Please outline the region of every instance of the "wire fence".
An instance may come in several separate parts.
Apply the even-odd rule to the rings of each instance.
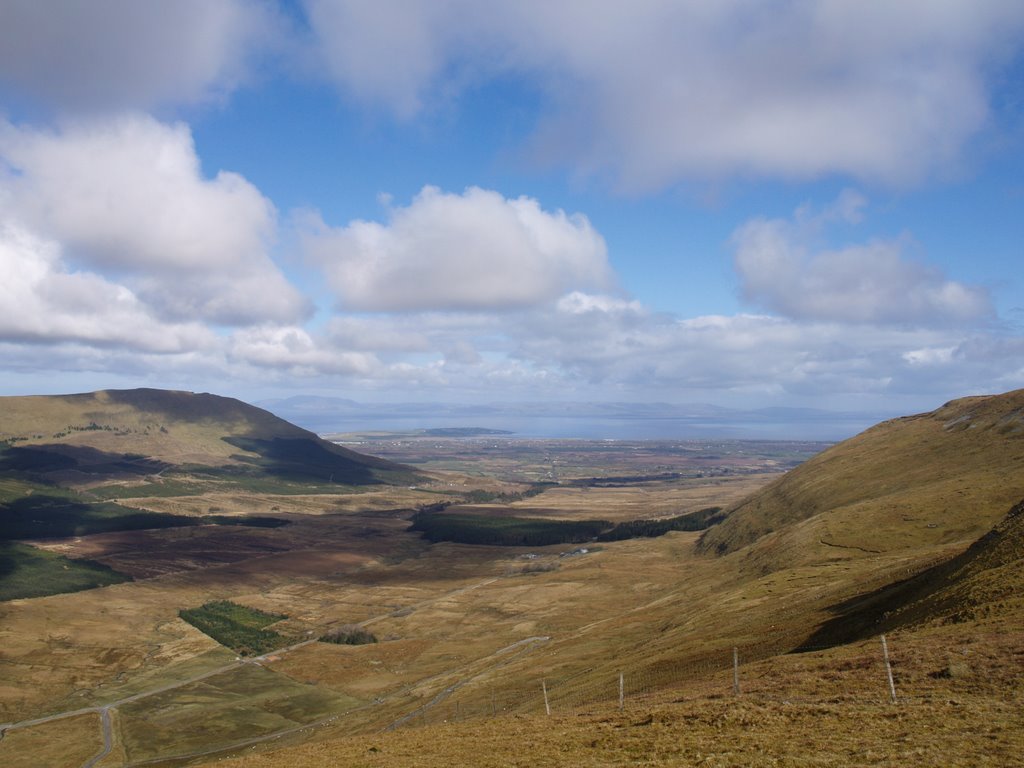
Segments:
[[[615,671],[613,664],[574,670],[566,673],[526,677],[516,686],[503,679],[499,686],[483,679],[472,680],[445,690],[396,723],[394,727],[411,727],[472,719],[520,715],[574,715],[619,709],[643,709],[657,703],[732,698],[745,701],[802,704],[911,706],[929,702],[948,702],[951,696],[985,696],[1024,704],[1020,673],[1024,659],[1024,631],[982,638],[957,646],[915,646],[913,642],[881,636],[842,646],[802,647],[799,652],[770,652],[765,642],[725,649],[709,658],[697,660],[659,660],[644,666]]]

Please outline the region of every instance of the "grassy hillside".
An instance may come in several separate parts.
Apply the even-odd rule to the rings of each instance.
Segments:
[[[168,470],[207,470],[252,477],[268,476],[291,481],[362,485],[406,479],[409,473],[394,463],[356,453],[326,441],[265,411],[234,399],[207,394],[149,389],[141,389],[58,396],[0,397],[0,472],[65,486],[89,487],[108,479],[125,480],[167,475]]]
[[[887,422],[821,455],[738,505],[722,525],[705,532],[697,550],[722,557],[680,556],[679,586],[623,614],[587,624],[573,637],[552,636],[517,672],[546,679],[555,716],[546,716],[538,695],[513,718],[488,713],[486,688],[475,703],[465,685],[459,701],[432,720],[385,735],[354,736],[328,729],[311,743],[236,758],[230,765],[273,768],[325,764],[417,766],[437,764],[532,765],[906,765],[1016,764],[1023,742],[1017,716],[1017,661],[1024,652],[1024,568],[1024,391],[955,401],[932,413]],[[680,680],[663,692],[616,709],[613,685],[605,684],[604,709],[592,696],[598,677],[613,682],[618,672],[656,684],[663,666]],[[889,633],[899,705],[888,700],[877,634]],[[646,579],[654,579],[657,544],[629,543]],[[730,690],[729,652],[738,645],[742,659],[742,693]],[[488,680],[491,700],[517,669],[512,665]],[[573,684],[592,697],[574,708],[560,692]],[[611,556],[599,567],[602,579],[615,579]],[[592,655],[601,634],[611,662]],[[695,671],[689,680],[678,672],[684,667]],[[804,642],[790,644],[803,631]]]
[[[991,528],[1024,494],[1024,389],[1005,394],[952,401],[932,412],[884,422],[818,455],[733,508],[726,520],[700,538],[699,551],[725,554],[758,543],[747,552],[748,565],[763,572],[803,563],[915,552],[971,542]]]
[[[221,507],[204,502],[198,513],[148,509],[154,499],[200,497],[218,491],[258,493],[336,493],[360,487],[408,484],[416,475],[400,465],[344,449],[260,409],[233,399],[207,394],[141,389],[72,395],[0,398],[0,542],[60,538],[238,522],[277,527],[286,521],[258,513],[261,507],[246,509],[244,518],[220,515]],[[0,600],[60,593],[114,583],[127,577],[93,563],[60,558],[22,546],[0,546]]]
[[[912,577],[850,601],[838,608],[838,615],[820,627],[806,642],[810,646],[830,645],[851,641],[903,627],[930,622],[957,624],[995,616],[1024,616],[1024,512],[1024,500],[1012,508],[1000,523],[957,556]]]

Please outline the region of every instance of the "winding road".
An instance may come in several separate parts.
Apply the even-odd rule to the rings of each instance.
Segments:
[[[83,764],[82,768],[91,768],[106,757],[111,752],[113,744],[110,711],[110,707],[102,707],[100,710],[101,724],[104,744],[102,750]]]

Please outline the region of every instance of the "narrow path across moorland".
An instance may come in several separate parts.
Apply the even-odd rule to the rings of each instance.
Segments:
[[[111,723],[110,711],[109,707],[103,707],[100,711],[101,722],[103,738],[103,747],[99,753],[85,762],[81,768],[92,768],[110,753],[113,745]]]

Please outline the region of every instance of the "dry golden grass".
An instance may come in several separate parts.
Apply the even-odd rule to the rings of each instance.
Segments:
[[[244,433],[250,429],[240,414],[224,414],[233,418],[186,421],[169,414],[141,408],[130,402],[120,402],[107,391],[80,395],[11,397],[0,398],[0,410],[5,414],[0,439],[20,438],[18,445],[52,444],[83,445],[117,454],[134,453],[167,461],[174,464],[222,464],[231,462],[230,456],[241,452],[219,438],[238,427]],[[111,431],[67,431],[69,427],[86,428],[91,422],[110,427]]]
[[[99,714],[87,714],[80,716],[10,731],[0,739],[0,763],[7,768],[79,768],[90,758],[99,753],[103,745]]]
[[[839,768],[847,766],[1017,766],[1024,740],[1013,722],[1015,704],[971,706],[941,704],[895,709],[885,705],[790,704],[701,700],[677,704],[649,705],[640,710],[568,717],[519,716],[488,721],[452,723],[379,736],[363,736],[219,762],[225,768],[318,768],[329,764],[356,767],[424,768],[436,766],[478,766],[485,768],[553,766],[709,766],[718,767],[818,766]]]
[[[422,543],[399,516],[383,513],[329,515],[310,498],[294,525],[274,531],[286,551],[266,552],[262,532],[151,533],[141,549],[169,567],[164,576],[84,593],[0,605],[0,721],[112,701],[221,668],[216,685],[187,688],[139,705],[122,725],[125,743],[148,755],[166,754],[145,735],[157,726],[165,743],[175,727],[194,733],[223,717],[226,731],[190,740],[194,762],[212,762],[235,750],[228,766],[647,765],[1008,765],[1019,759],[1022,737],[1018,672],[1024,649],[1019,622],[1024,605],[1001,589],[1021,554],[991,560],[943,583],[930,619],[959,618],[895,632],[890,638],[900,705],[890,704],[877,639],[799,655],[788,654],[853,598],[918,573],[964,549],[971,539],[973,502],[1000,498],[994,476],[976,468],[958,478],[990,484],[944,512],[951,522],[939,535],[917,520],[870,512],[858,473],[831,470],[846,512],[827,512],[723,557],[695,554],[696,534],[674,532],[658,539],[608,543],[584,555],[564,556],[569,547],[522,549]],[[364,623],[383,642],[354,648],[310,643],[235,674],[233,656],[176,618],[177,609],[221,598],[291,617],[276,628],[298,639],[339,624]],[[739,494],[740,484],[706,487],[676,484],[560,490],[512,506],[567,516],[604,517],[626,508],[632,518],[679,512],[675,504],[699,508]],[[275,700],[276,719],[243,713],[230,698],[272,693],[277,681],[298,698]],[[334,694],[347,703],[335,719],[274,734],[302,706],[318,717]],[[130,560],[131,538],[90,539],[73,545],[99,558]],[[934,482],[912,478],[929,505],[943,494],[949,471]],[[801,504],[826,498],[810,474],[800,481]],[[875,552],[865,551],[883,522],[898,543]],[[732,648],[740,649],[742,696],[731,695]],[[212,567],[212,550],[231,548],[251,556]],[[613,706],[620,672],[629,697],[625,713]],[[770,488],[758,511],[778,502],[778,484]],[[554,716],[544,717],[541,680],[547,688]],[[976,431],[966,433],[983,458],[989,456]],[[821,544],[823,526],[845,546]],[[899,490],[873,486],[890,504]],[[948,461],[951,449],[943,442],[934,459]],[[166,535],[172,544],[163,551],[153,537]],[[245,506],[246,495],[226,503]]]
[[[911,553],[971,542],[995,524],[1024,493],[1024,389],[1002,395],[953,401],[934,412],[885,422],[818,455],[737,506],[728,520],[707,533],[702,545],[706,551],[734,551],[757,540],[747,559],[748,567],[764,570],[798,563],[886,554]]]
[[[553,707],[578,707],[596,696],[606,698],[620,669],[634,687],[697,686],[712,673],[720,692],[733,645],[743,648],[744,660],[769,657],[798,645],[832,605],[859,592],[870,581],[886,582],[885,571],[906,567],[905,559],[896,558],[820,564],[756,577],[736,575],[740,553],[725,558],[693,557],[696,534],[674,533],[655,540],[617,542],[587,556],[559,557],[560,547],[535,550],[536,561],[523,561],[522,550],[444,544],[426,547],[400,529],[404,522],[377,518],[387,535],[354,540],[348,528],[330,540],[324,526],[342,524],[332,517],[310,517],[310,536],[322,539],[321,550],[306,549],[84,593],[9,604],[2,608],[2,675],[19,697],[5,700],[7,720],[110,701],[229,664],[234,657],[176,618],[176,610],[220,598],[291,616],[280,628],[300,638],[309,630],[350,622],[365,622],[383,643],[355,648],[314,644],[297,649],[265,663],[269,670],[301,684],[322,687],[363,702],[363,706],[315,732],[321,735],[376,731],[424,708],[428,723],[454,712],[538,712],[540,679],[549,680]],[[556,570],[523,574],[524,562],[552,563]],[[312,737],[311,732],[284,737],[291,743]],[[455,691],[432,706],[433,699],[450,688]],[[226,744],[210,735],[211,747]]]
[[[381,734],[342,736],[287,748],[257,747],[252,754],[216,763],[227,768],[302,768],[330,765],[418,768],[425,766],[682,766],[697,765],[720,766],[999,766],[1020,765],[1024,736],[1019,714],[1022,702],[1014,662],[1024,650],[1024,634],[999,632],[997,627],[980,627],[975,631],[927,630],[890,637],[900,699],[891,704],[877,641],[815,654],[789,655],[741,667],[742,694],[734,696],[728,672],[639,698],[628,698],[621,713],[613,700],[567,710],[555,704],[550,718],[540,712],[440,721]]]
[[[233,516],[262,515],[272,516],[283,514],[318,515],[341,512],[370,512],[394,509],[410,509],[419,505],[436,503],[439,499],[437,492],[390,486],[381,486],[346,494],[290,494],[286,495],[231,491],[167,497],[126,496],[120,500],[125,504],[137,508],[177,515],[200,516],[212,514]]]
[[[711,506],[729,507],[764,487],[768,483],[778,477],[778,473],[654,482],[620,487],[554,488],[535,498],[512,503],[509,508],[525,516],[541,516],[565,519],[602,519],[614,522],[639,519],[673,516],[696,511]]]

